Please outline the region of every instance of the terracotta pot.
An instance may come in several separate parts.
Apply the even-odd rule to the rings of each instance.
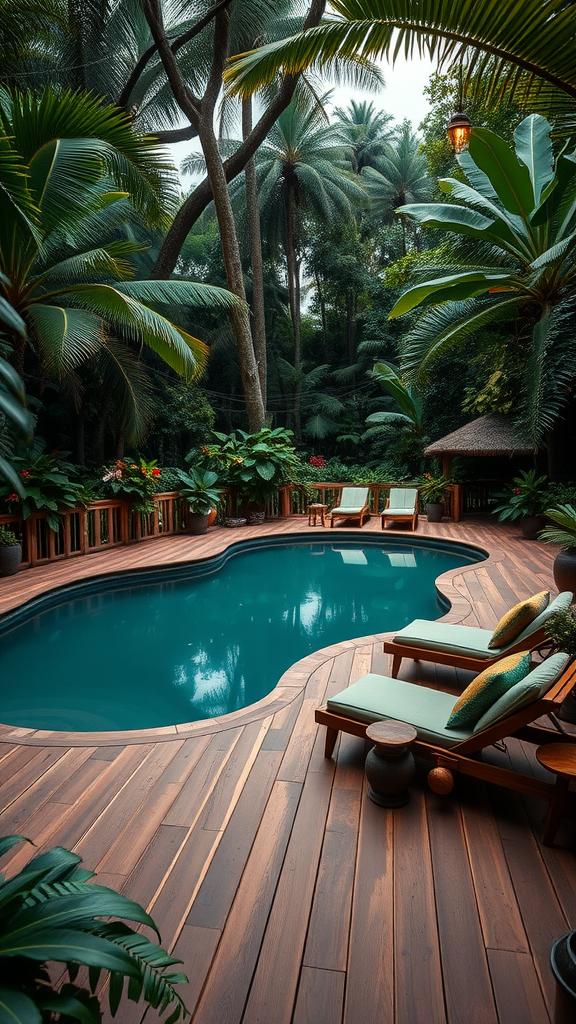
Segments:
[[[533,540],[538,538],[538,534],[545,526],[545,516],[525,516],[521,518],[520,523],[522,534],[525,539]]]
[[[6,546],[0,546],[0,576],[9,576],[15,574],[19,568],[22,556],[22,548],[20,544]]]
[[[556,586],[560,592],[571,591],[573,595],[576,595],[576,548],[562,550],[557,554],[553,567],[553,573]]]
[[[213,525],[216,521],[217,517],[217,508],[212,508],[208,515],[207,526],[209,527]]]
[[[207,533],[208,519],[208,514],[199,514],[188,511],[186,513],[186,522],[187,532],[194,535],[201,535]]]
[[[428,522],[432,522],[436,523],[442,521],[444,510],[443,504],[439,503],[431,503],[425,505],[425,511]]]

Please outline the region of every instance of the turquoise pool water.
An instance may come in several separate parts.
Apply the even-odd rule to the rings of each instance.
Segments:
[[[152,583],[118,585],[112,590],[99,583],[87,595],[68,600],[60,596],[52,606],[15,626],[0,636],[0,720],[7,724],[43,729],[87,731],[136,729],[176,724],[222,715],[256,702],[272,690],[288,667],[307,654],[338,641],[401,627],[416,617],[436,618],[440,611],[433,581],[444,571],[478,560],[482,554],[392,542],[337,542],[328,543],[271,543],[252,550],[242,547],[216,565],[188,568]]]

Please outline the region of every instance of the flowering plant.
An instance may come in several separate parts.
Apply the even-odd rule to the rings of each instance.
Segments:
[[[0,500],[6,503],[9,512],[20,514],[25,521],[34,512],[44,512],[49,528],[56,532],[60,523],[58,512],[60,507],[74,507],[78,502],[79,484],[69,478],[75,473],[74,466],[65,460],[69,452],[54,451],[48,454],[36,454],[11,460],[20,478],[25,493],[22,499],[7,482],[0,482]]]
[[[312,456],[309,460],[309,464],[314,467],[319,468],[324,468],[325,464],[325,460],[323,456]]]
[[[423,483],[419,485],[419,495],[425,504],[442,504],[452,481],[443,476],[435,478],[429,473],[424,475]]]
[[[222,475],[224,483],[235,487],[244,501],[263,506],[276,490],[278,486],[291,480],[293,472],[300,462],[292,442],[293,432],[284,428],[263,428],[252,435],[238,429],[237,434],[225,435],[214,431],[215,437],[219,443],[204,446],[201,450],[205,467],[214,468]],[[185,457],[188,462],[198,458],[197,452],[191,452]]]
[[[494,497],[501,502],[494,509],[500,521],[513,521],[521,518],[542,515],[546,507],[547,499],[545,487],[546,476],[537,477],[535,469],[526,471],[521,471],[519,475],[513,478],[512,484],[508,485],[506,490]]]
[[[161,471],[156,465],[156,459],[148,462],[141,458],[137,462],[131,461],[117,460],[113,467],[107,470],[102,478],[103,482],[108,484],[113,494],[130,499],[133,510],[148,514],[154,511],[154,502],[153,497],[155,480],[161,475]]]

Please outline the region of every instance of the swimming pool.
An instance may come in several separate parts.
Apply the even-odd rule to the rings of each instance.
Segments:
[[[440,611],[434,580],[445,571],[483,559],[485,553],[465,546],[401,541],[397,538],[353,541],[340,537],[329,542],[291,541],[275,538],[237,544],[215,559],[182,567],[93,581],[42,599],[38,611],[24,609],[0,622],[0,722],[29,728],[86,732],[150,728],[213,718],[257,702],[274,688],[283,672],[306,654],[342,640],[400,628],[415,617],[436,618]]]

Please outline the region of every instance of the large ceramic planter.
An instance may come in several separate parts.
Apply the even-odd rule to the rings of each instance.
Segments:
[[[570,591],[576,595],[576,548],[561,550],[555,560],[553,568],[553,573],[556,586],[560,592]]]
[[[431,503],[425,505],[425,511],[428,522],[432,522],[437,523],[441,521],[443,517],[444,509],[443,504],[439,503]]]
[[[18,571],[22,556],[22,549],[20,544],[6,546],[0,546],[0,577],[13,575]]]
[[[520,523],[522,534],[525,539],[532,540],[537,539],[539,532],[545,527],[545,518],[542,516],[525,516],[521,518]]]
[[[572,1024],[576,1018],[576,932],[572,931],[561,937],[553,944],[550,955],[550,962],[556,981],[556,997],[554,1011],[554,1024]]]
[[[203,514],[193,513],[187,510],[186,515],[186,522],[187,532],[194,535],[201,535],[207,533],[208,521],[208,514]]]

